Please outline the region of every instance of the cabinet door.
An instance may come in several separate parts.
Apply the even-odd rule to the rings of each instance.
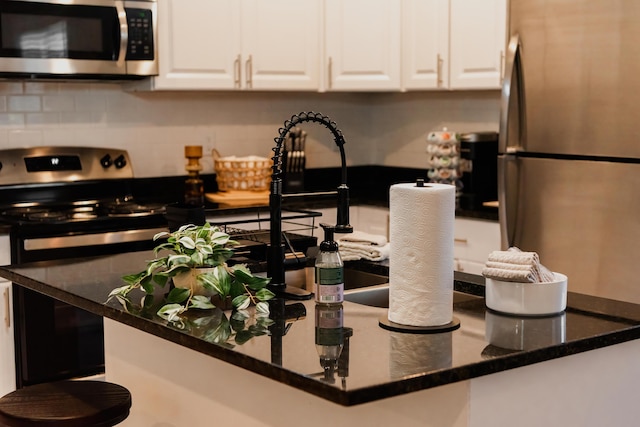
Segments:
[[[436,89],[449,87],[449,0],[403,0],[402,22],[403,30],[402,60],[403,72],[403,89]]]
[[[322,4],[320,0],[272,0],[268,1],[252,0],[243,0],[242,22],[243,84],[246,89],[319,90],[320,75]]]
[[[12,293],[12,283],[0,278],[0,396],[15,390],[16,385],[15,372],[14,337],[13,330]],[[0,265],[6,265],[10,264],[10,241],[8,235],[0,235]]]
[[[401,0],[325,0],[325,26],[327,90],[400,90],[401,32]]]
[[[451,60],[450,71],[450,88],[455,89],[484,89],[499,88],[502,80],[504,56],[506,41],[506,0],[451,0],[450,56]]]
[[[240,3],[235,0],[163,0],[158,3],[158,22],[159,76],[154,78],[154,89],[234,89],[240,85]]]

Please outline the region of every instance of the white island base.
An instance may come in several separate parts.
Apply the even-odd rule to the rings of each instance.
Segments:
[[[334,427],[373,426],[495,427],[584,426],[636,426],[640,416],[637,394],[640,381],[640,340],[633,341],[451,384],[350,407],[342,406],[109,319],[105,318],[106,380],[126,386],[132,392],[133,404],[130,416],[120,426],[145,427],[276,426]]]

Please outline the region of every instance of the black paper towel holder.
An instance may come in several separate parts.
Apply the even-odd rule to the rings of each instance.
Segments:
[[[460,326],[460,320],[454,316],[451,322],[443,325],[433,326],[415,326],[400,324],[389,320],[387,316],[381,316],[379,319],[379,326],[384,329],[395,332],[419,334],[431,334],[449,332],[458,329]]]

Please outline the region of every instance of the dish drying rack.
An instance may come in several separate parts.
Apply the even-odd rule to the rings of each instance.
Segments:
[[[208,222],[218,227],[239,243],[235,249],[237,256],[233,258],[239,259],[243,262],[251,261],[266,262],[267,252],[267,246],[270,242],[269,212],[257,210],[255,214],[255,218],[251,219],[246,218],[226,220],[222,217],[218,219],[211,217],[207,218]],[[309,248],[317,246],[317,237],[314,236],[314,231],[318,228],[315,218],[322,216],[321,212],[288,209],[282,212],[283,233],[283,240],[285,244],[285,266],[289,269],[296,267],[303,268],[306,264],[306,253]]]

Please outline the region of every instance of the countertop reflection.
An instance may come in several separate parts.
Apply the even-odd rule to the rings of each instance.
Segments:
[[[0,268],[0,275],[21,285],[98,314],[343,405],[352,405],[442,385],[640,338],[640,306],[633,304],[569,293],[567,312],[551,318],[515,318],[486,310],[481,277],[456,274],[455,289],[466,296],[454,304],[454,316],[460,320],[461,327],[454,331],[429,335],[418,335],[387,331],[378,326],[378,319],[388,311],[384,308],[345,302],[341,313],[317,313],[314,301],[294,302],[279,300],[272,302],[270,320],[261,320],[250,311],[240,314],[222,310],[190,311],[182,322],[170,324],[155,315],[155,307],[161,303],[166,289],[144,300],[142,291],[126,305],[113,300],[105,304],[109,291],[122,285],[121,276],[137,271],[153,254],[147,251],[110,256]],[[386,263],[348,263],[346,267],[380,274],[389,271]],[[321,351],[325,358],[335,356],[330,379],[326,372],[327,361],[322,362]]]

